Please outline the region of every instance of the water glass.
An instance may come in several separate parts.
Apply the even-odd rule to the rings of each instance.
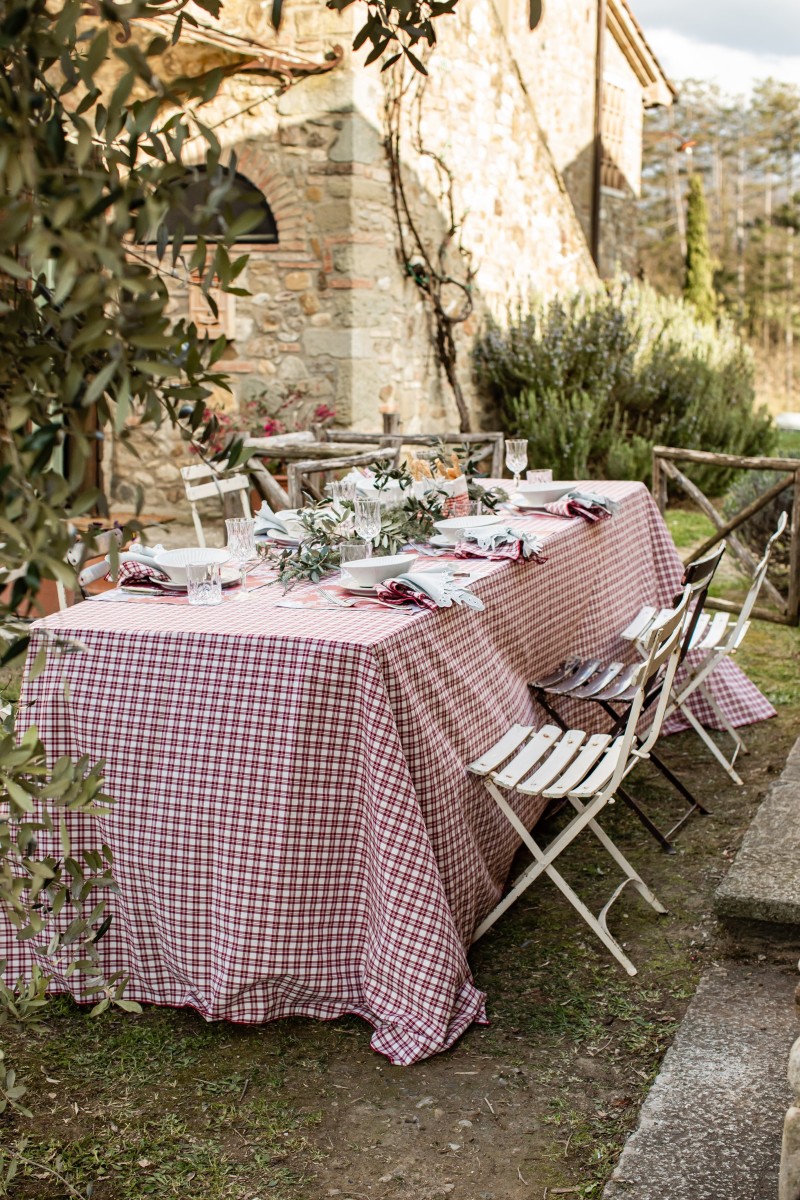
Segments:
[[[372,541],[379,534],[381,527],[381,506],[380,501],[357,498],[355,502],[355,531],[367,544],[367,550],[366,557],[370,557],[372,553]]]
[[[334,481],[329,485],[331,498],[335,502],[348,502],[352,503],[356,497],[356,482],[353,480],[341,480]]]
[[[552,469],[536,469],[526,471],[526,482],[533,484],[550,483],[553,479],[553,473]]]
[[[512,439],[506,441],[506,464],[508,468],[514,475],[514,483],[515,489],[519,487],[521,472],[527,467],[528,457],[528,444],[527,439]]]
[[[352,582],[352,578],[347,569],[348,562],[363,560],[368,557],[368,546],[363,542],[353,541],[339,544],[339,549],[340,565],[341,569],[340,574],[343,580]]]
[[[207,606],[220,604],[222,600],[221,577],[220,565],[216,563],[191,563],[186,566],[188,603],[192,605]]]
[[[226,520],[227,546],[230,561],[239,567],[241,589],[240,596],[244,597],[246,593],[246,565],[255,555],[255,520],[251,518],[234,518]]]

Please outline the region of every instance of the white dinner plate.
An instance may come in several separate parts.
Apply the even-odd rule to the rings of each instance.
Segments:
[[[349,593],[355,595],[377,595],[376,585],[360,585],[355,583],[349,584],[340,580],[340,586]]]
[[[297,537],[282,534],[276,531],[269,531],[266,538],[262,537],[257,540],[266,540],[282,547],[289,548],[296,548],[301,544]]]
[[[429,541],[431,545],[438,547],[455,548],[459,541],[449,539],[443,535],[439,534],[430,536]]]

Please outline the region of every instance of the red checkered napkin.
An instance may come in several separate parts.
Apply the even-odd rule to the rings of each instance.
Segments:
[[[514,540],[507,543],[494,546],[481,547],[475,542],[461,542],[454,548],[454,555],[458,558],[477,558],[495,560],[525,561],[522,540]],[[535,561],[546,561],[542,555],[533,556]]]
[[[553,500],[553,504],[546,504],[545,508],[556,517],[581,517],[592,525],[596,521],[607,521],[609,517],[613,517],[617,504],[603,496],[596,496],[592,493],[568,492],[559,500]]]
[[[438,607],[435,601],[426,593],[413,587],[410,583],[400,580],[390,579],[376,588],[376,594],[384,604],[395,605],[414,604],[421,608],[432,610]]]
[[[119,565],[118,586],[126,586],[126,587],[156,583],[168,580],[169,576],[156,567],[133,561],[128,561]],[[105,579],[112,581],[110,573]]]

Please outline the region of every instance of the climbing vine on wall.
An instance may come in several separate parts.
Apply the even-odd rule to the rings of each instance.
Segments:
[[[385,130],[384,145],[389,165],[394,211],[398,233],[398,251],[403,268],[425,300],[434,352],[452,392],[458,410],[461,432],[469,432],[471,427],[469,410],[458,375],[458,351],[455,330],[472,315],[474,305],[472,286],[474,274],[470,256],[461,239],[464,218],[457,215],[455,200],[455,176],[443,156],[425,146],[422,136],[422,112],[427,80],[418,74],[408,80],[402,63],[397,63],[385,76]],[[406,183],[407,169],[401,156],[405,126],[413,151],[434,164],[439,187],[438,211],[444,218],[444,228],[437,240],[424,234],[410,202]]]

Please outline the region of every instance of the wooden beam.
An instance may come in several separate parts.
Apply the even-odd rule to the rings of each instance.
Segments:
[[[781,625],[791,625],[792,623],[786,614],[777,613],[773,610],[757,606],[751,612],[751,618],[762,620]],[[706,601],[706,607],[720,611],[728,612],[734,615],[738,615],[742,607],[733,602],[709,596]]]
[[[723,466],[731,468],[785,471],[795,473],[798,469],[798,459],[758,457],[750,457],[683,449],[671,447],[656,446],[653,450],[654,456],[671,461],[684,461],[713,466]]]
[[[700,489],[679,470],[673,462],[665,460],[661,463],[664,470],[686,493],[708,517],[718,532],[725,524],[720,516]],[[726,538],[731,550],[751,574],[755,574],[757,563],[750,553],[739,540],[731,534]],[[766,577],[762,585],[781,613],[787,613],[787,601]],[[796,460],[790,460],[796,469]]]
[[[383,460],[394,460],[395,466],[399,453],[399,448],[386,447],[385,452],[375,449],[364,453],[324,460],[313,459],[288,463],[288,482],[289,506],[293,508],[302,506],[303,498],[304,476],[315,474],[324,476],[331,471],[355,467],[373,465]]]
[[[784,476],[772,487],[743,509],[724,525],[720,527],[715,535],[707,540],[698,548],[694,550],[688,562],[694,562],[701,558],[721,540],[728,536],[731,532],[743,523],[786,489],[796,483],[797,474],[790,474]]]
[[[792,624],[800,624],[800,468],[795,475],[795,479],[790,531],[790,551],[789,582],[787,612]]]
[[[288,495],[267,469],[256,457],[252,456],[248,461],[247,468],[252,478],[254,484],[262,499],[266,501],[275,512],[290,507]]]
[[[793,624],[788,615],[757,606],[752,609],[751,617],[783,625],[789,625]],[[741,610],[741,605],[717,597],[708,597],[705,603],[706,607],[738,615]]]
[[[657,506],[662,516],[664,516],[667,507],[668,497],[667,474],[662,468],[661,461],[654,449],[652,457],[652,494],[655,500]]]

